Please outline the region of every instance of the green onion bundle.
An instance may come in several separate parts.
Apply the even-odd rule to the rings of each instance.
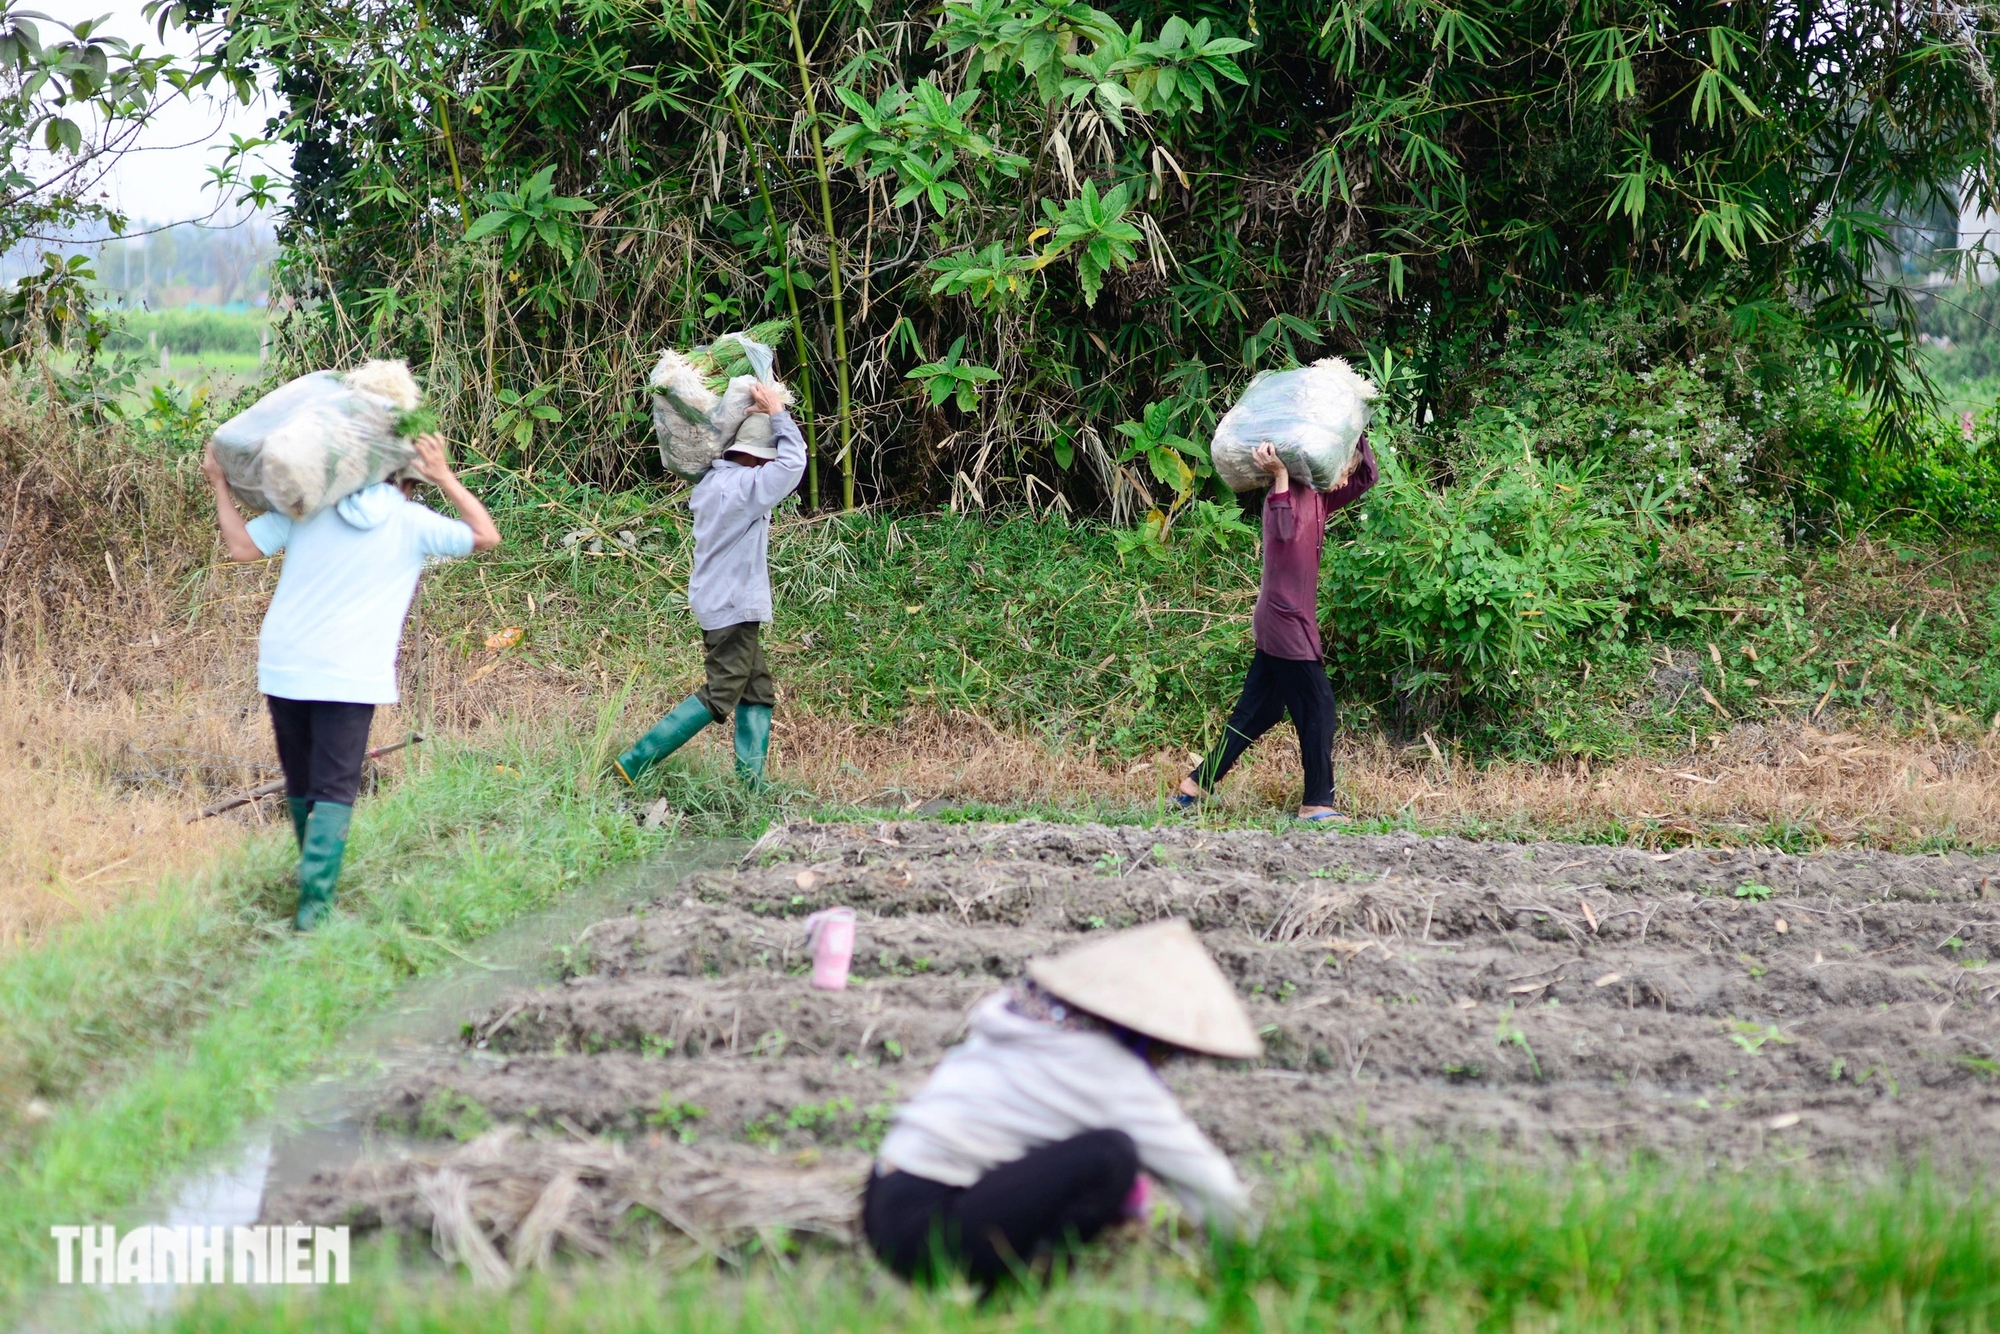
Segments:
[[[782,317],[755,325],[741,333],[724,335],[711,344],[695,348],[687,355],[689,361],[702,376],[707,387],[718,396],[723,394],[732,378],[756,373],[741,340],[745,339],[774,348],[790,329],[790,319]]]

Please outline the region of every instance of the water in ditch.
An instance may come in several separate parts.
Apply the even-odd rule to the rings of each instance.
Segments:
[[[722,839],[689,846],[650,862],[612,873],[454,953],[453,963],[439,973],[412,981],[354,1027],[313,1077],[281,1093],[272,1115],[245,1129],[231,1145],[171,1182],[152,1199],[114,1220],[121,1236],[140,1225],[223,1227],[249,1226],[258,1220],[265,1196],[304,1181],[322,1169],[342,1167],[362,1155],[372,1135],[361,1112],[381,1083],[456,1046],[465,1016],[490,1005],[503,993],[553,975],[552,961],[590,925],[630,904],[657,898],[691,872],[719,866],[742,854],[748,844]],[[78,1331],[142,1329],[167,1312],[189,1289],[170,1284],[53,1286],[53,1282],[18,1327],[29,1334],[74,1334]]]

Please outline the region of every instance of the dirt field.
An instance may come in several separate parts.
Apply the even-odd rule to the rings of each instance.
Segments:
[[[771,832],[736,869],[695,873],[662,900],[588,928],[558,962],[563,976],[468,1017],[460,1047],[392,1080],[369,1113],[382,1139],[363,1160],[266,1197],[267,1217],[432,1230],[444,1249],[499,1277],[556,1244],[601,1248],[624,1229],[660,1244],[718,1246],[750,1225],[781,1223],[844,1235],[851,1192],[890,1111],[957,1037],[967,1006],[1036,955],[1097,931],[1171,915],[1189,918],[1241,990],[1270,1047],[1263,1064],[1179,1063],[1167,1076],[1195,1118],[1253,1175],[1318,1146],[1441,1144],[1527,1155],[1654,1153],[1704,1164],[1805,1163],[1862,1168],[1924,1157],[1943,1164],[2000,1162],[2000,967],[2000,859],[1634,849],[1327,834],[903,822],[864,827],[796,824]],[[801,918],[834,903],[861,910],[854,985],[842,994],[808,986]]]

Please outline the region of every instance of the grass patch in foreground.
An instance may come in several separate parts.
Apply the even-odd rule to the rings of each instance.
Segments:
[[[587,1267],[533,1279],[513,1293],[480,1292],[429,1267],[404,1268],[387,1249],[359,1258],[351,1286],[310,1291],[205,1290],[164,1324],[178,1334],[416,1331],[434,1334],[500,1330],[716,1334],[834,1334],[835,1330],[1088,1332],[1172,1328],[1284,1331],[1407,1329],[1442,1330],[1974,1330],[2000,1326],[2000,1233],[1987,1190],[1950,1188],[1928,1172],[1878,1184],[1759,1175],[1682,1175],[1651,1167],[1544,1169],[1454,1161],[1442,1155],[1410,1161],[1324,1162],[1285,1187],[1260,1238],[1212,1259],[1150,1243],[1089,1259],[1078,1276],[1054,1291],[975,1306],[964,1292],[911,1293],[859,1258],[812,1256],[783,1268],[757,1264],[746,1277],[701,1273],[670,1277],[640,1268]]]
[[[50,1276],[47,1228],[56,1221],[113,1218],[173,1171],[229,1141],[246,1120],[268,1110],[278,1089],[308,1072],[357,1018],[409,978],[449,966],[456,947],[553,901],[578,883],[662,845],[664,836],[638,828],[608,789],[578,790],[579,749],[488,738],[480,750],[443,749],[423,771],[359,805],[335,921],[308,937],[291,932],[290,840],[278,834],[257,840],[225,867],[105,919],[75,927],[0,965],[0,1076],[53,1104],[54,1113],[38,1130],[14,1135],[0,1178],[0,1311]]]

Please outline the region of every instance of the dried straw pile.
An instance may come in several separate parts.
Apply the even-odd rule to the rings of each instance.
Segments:
[[[868,1160],[861,1153],[817,1155],[801,1163],[741,1143],[686,1147],[659,1137],[629,1147],[599,1138],[537,1139],[504,1125],[444,1154],[361,1161],[345,1169],[317,1174],[307,1185],[265,1201],[265,1221],[429,1231],[440,1258],[465,1265],[477,1284],[506,1287],[531,1268],[546,1264],[559,1245],[596,1257],[638,1240],[657,1258],[681,1264],[708,1257],[732,1261],[751,1239],[802,1232],[850,1245]]]

